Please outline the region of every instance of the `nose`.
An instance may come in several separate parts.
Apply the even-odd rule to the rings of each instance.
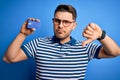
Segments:
[[[63,28],[64,27],[62,21],[60,21],[59,26],[59,28]]]

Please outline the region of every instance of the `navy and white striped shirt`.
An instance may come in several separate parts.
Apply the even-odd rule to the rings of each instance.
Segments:
[[[79,80],[84,79],[86,71],[87,65],[89,61],[90,60],[98,57],[98,54],[100,50],[101,46],[100,46],[96,44],[90,43],[88,44],[84,47],[82,47],[82,43],[81,41],[77,41],[71,37],[71,40],[68,42],[64,44],[60,44],[59,40],[54,37],[49,37],[45,38],[38,38],[33,40],[22,46],[23,51],[24,51],[29,58],[32,57],[34,57],[36,61],[36,80],[68,80]]]

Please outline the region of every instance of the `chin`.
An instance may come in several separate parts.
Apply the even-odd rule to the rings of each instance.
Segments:
[[[63,38],[65,37],[61,36],[56,35],[56,38],[61,39],[65,39]]]
[[[60,39],[61,40],[65,39],[69,36],[57,35],[56,34],[56,38]]]

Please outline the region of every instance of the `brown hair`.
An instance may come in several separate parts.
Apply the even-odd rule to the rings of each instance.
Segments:
[[[60,11],[63,12],[67,12],[72,13],[73,18],[75,21],[77,17],[77,13],[76,10],[73,6],[69,5],[61,4],[62,5],[58,5],[54,13],[54,17],[56,13],[56,12]]]

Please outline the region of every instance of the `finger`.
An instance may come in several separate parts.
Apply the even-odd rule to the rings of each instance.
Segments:
[[[34,21],[36,19],[34,18],[28,18],[28,20],[30,20]]]
[[[82,44],[83,47],[87,44],[93,41],[90,39],[88,39],[82,42]]]
[[[96,24],[94,23],[90,23],[90,26],[95,29],[94,30],[95,32],[96,30],[97,34],[98,32],[101,37],[102,32],[101,28]]]
[[[34,32],[36,29],[34,28],[30,29]]]
[[[34,28],[28,28],[29,31],[33,32],[37,29]]]
[[[85,30],[89,30],[89,31],[93,32],[94,30],[91,26],[87,26]]]
[[[37,29],[33,28],[31,29],[34,31]]]
[[[88,38],[92,38],[93,34],[94,33],[88,33],[90,34],[83,33],[82,36]]]
[[[89,26],[93,29],[91,30],[95,30],[96,29],[96,25],[94,23],[90,23]]]
[[[89,24],[91,27],[92,28],[95,30],[100,30],[98,29],[102,30],[101,29],[98,25],[94,23],[91,23]]]
[[[90,30],[85,30],[84,33],[88,35],[93,35],[93,32],[89,31]]]
[[[28,18],[28,20],[37,21],[35,22],[40,22],[40,20],[36,18]]]
[[[35,29],[36,28],[32,28],[31,30],[30,28],[30,34],[34,33]]]
[[[40,20],[39,19],[35,19],[36,22],[40,22]]]

